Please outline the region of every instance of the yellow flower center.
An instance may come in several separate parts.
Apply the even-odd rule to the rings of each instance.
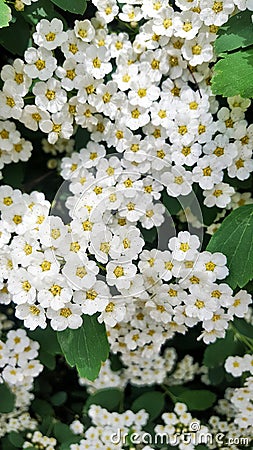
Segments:
[[[116,266],[116,267],[113,272],[116,278],[118,278],[124,276],[124,270],[122,266]]]
[[[49,32],[49,33],[45,35],[47,41],[50,42],[54,41],[56,36],[56,34],[52,32]]]
[[[57,296],[61,294],[62,289],[63,288],[58,285],[54,284],[49,290],[53,296]]]
[[[71,312],[70,308],[61,308],[60,311],[60,316],[62,316],[66,318],[67,318],[72,315],[72,310]]]

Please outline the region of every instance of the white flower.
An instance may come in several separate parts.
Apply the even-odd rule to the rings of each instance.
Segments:
[[[130,83],[130,90],[128,93],[128,98],[131,105],[137,105],[146,108],[150,107],[155,100],[157,100],[160,94],[160,89],[154,85],[151,81],[147,76],[144,76],[140,79],[133,79]]]
[[[186,40],[182,47],[182,54],[185,59],[189,61],[192,66],[196,66],[201,64],[204,62],[208,62],[212,60],[213,54],[213,47],[211,44],[211,37],[205,33],[199,33],[196,37],[191,40]]]
[[[31,47],[24,53],[26,64],[24,70],[25,74],[29,77],[33,79],[37,78],[41,80],[47,80],[51,78],[57,66],[57,60],[52,56],[52,52],[43,48],[36,49]]]
[[[223,172],[221,167],[214,156],[205,156],[197,161],[197,165],[192,172],[192,180],[198,183],[202,189],[209,190],[213,188],[216,183],[221,183],[223,176]]]
[[[70,429],[73,433],[79,435],[77,434],[82,434],[84,430],[84,425],[78,420],[74,420],[70,425],[69,427]]]
[[[16,94],[14,89],[10,87],[4,87],[2,92],[0,92],[1,112],[0,111],[1,118],[5,119],[12,118],[16,119],[20,119],[22,113],[22,109],[24,105],[24,102],[21,96],[17,92]]]
[[[80,291],[75,292],[73,298],[75,303],[78,303],[81,307],[83,313],[85,314],[92,315],[96,313],[96,312],[100,312],[104,311],[110,300],[111,296],[110,291],[108,287],[104,282],[100,281],[96,281],[89,290],[85,288]]]
[[[54,50],[63,43],[66,39],[66,34],[63,30],[63,25],[62,21],[54,17],[50,23],[47,19],[41,19],[36,26],[36,31],[33,35],[33,40],[40,48],[44,48],[48,50]]]
[[[230,356],[226,359],[225,364],[225,368],[226,372],[231,373],[234,377],[238,377],[241,376],[244,371],[247,370],[245,362],[243,357],[237,356]]]
[[[48,112],[41,109],[34,105],[26,105],[23,110],[22,113],[20,120],[26,127],[34,131],[37,131],[40,126],[40,124],[44,122],[45,121],[49,120],[49,116],[50,117]]]
[[[111,326],[109,327],[113,327],[118,323],[116,322],[120,322],[124,319],[126,312],[126,308],[124,304],[125,303],[121,297],[112,297],[110,302],[107,305],[104,311],[102,312],[98,318],[98,322],[100,323],[105,322],[105,324]]]
[[[69,284],[74,290],[89,289],[93,286],[96,281],[96,275],[98,274],[99,270],[98,266],[97,266],[95,261],[88,260],[88,256],[84,256],[80,259],[78,255],[74,255],[69,257],[62,271],[62,272]]]
[[[241,290],[236,294],[234,295],[234,299],[232,305],[228,308],[228,313],[236,316],[237,317],[243,318],[246,314],[248,312],[249,306],[252,302],[252,299],[250,294],[248,294],[245,290]]]
[[[116,262],[110,261],[107,266],[107,272],[106,277],[107,283],[111,286],[115,285],[119,290],[122,288],[126,289],[130,287],[130,283],[131,281],[134,277],[136,273],[137,269],[135,265],[134,264],[117,261]]]
[[[110,62],[109,63],[110,57],[109,53],[105,47],[96,47],[95,45],[91,45],[86,49],[85,56],[85,63],[87,70],[90,75],[94,76],[95,79],[101,79],[112,70],[112,66]]]
[[[231,202],[231,198],[235,191],[233,187],[226,183],[218,183],[210,190],[204,190],[203,192],[204,198],[205,196],[204,204],[209,207],[213,207],[215,205],[219,207],[220,208],[224,208]]]
[[[38,327],[43,328],[43,330],[47,326],[45,313],[43,308],[39,305],[30,305],[32,304],[24,303],[26,304],[21,304],[16,307],[15,312],[16,317],[22,320],[24,320],[24,326],[29,329],[33,330]]]
[[[190,233],[186,231],[179,232],[179,233],[177,237],[172,237],[169,241],[169,245],[168,243],[169,248],[172,252],[172,256],[176,261],[190,260],[194,258],[200,245],[200,242],[198,237],[194,235],[190,235]]]
[[[234,8],[234,3],[229,0],[220,1],[214,0],[200,0],[200,16],[201,20],[203,20],[206,25],[215,25],[220,26],[224,24],[227,20],[229,15],[233,12]]]
[[[207,251],[203,251],[199,256],[196,262],[195,269],[196,271],[205,272],[207,273],[211,281],[213,282],[217,279],[223,279],[227,276],[229,272],[226,266],[227,259],[225,255],[221,253],[217,252],[213,254]]]
[[[177,197],[180,195],[187,195],[191,192],[192,188],[192,180],[191,173],[185,170],[182,166],[177,165],[172,167],[170,172],[164,172],[161,177],[161,183],[165,186],[167,191],[169,195],[173,197]]]
[[[48,308],[49,307],[56,311],[64,307],[66,303],[70,302],[72,297],[73,292],[66,282],[65,277],[59,274],[57,279],[53,278],[50,279],[49,277],[43,280],[43,288],[38,293],[38,301],[42,307]]]
[[[198,32],[202,24],[202,22],[199,16],[199,14],[191,11],[183,11],[185,12],[176,13],[174,17],[173,23],[174,27],[174,34],[176,37],[180,37],[186,39],[186,40],[190,40],[194,38]]]
[[[61,83],[55,79],[51,78],[46,82],[37,82],[33,88],[33,92],[35,96],[35,102],[38,107],[43,110],[46,110],[52,113],[56,113],[56,112],[60,111],[67,102],[67,95],[65,91],[61,89]]]
[[[32,81],[24,72],[24,68],[25,64],[21,59],[15,59],[11,65],[6,65],[2,67],[1,74],[1,78],[4,82],[4,86],[11,92],[16,93],[22,96],[26,95],[31,85]]]
[[[81,21],[77,20],[75,22],[74,29],[76,37],[80,39],[85,42],[89,42],[94,38],[95,34],[95,30],[93,26],[89,20],[86,19]]]
[[[218,304],[215,298],[206,298],[206,292],[198,286],[194,285],[189,288],[191,293],[186,300],[186,306],[185,311],[187,316],[197,318],[202,321],[212,319],[214,311],[217,309]]]
[[[62,109],[61,111],[56,113],[52,114],[51,119],[43,119],[40,124],[40,127],[43,132],[48,133],[48,142],[53,145],[60,139],[68,139],[73,135],[73,130],[72,119],[66,110]]]
[[[70,303],[66,303],[63,307],[58,310],[57,311],[49,307],[47,310],[46,314],[49,319],[51,319],[50,324],[54,330],[61,331],[67,328],[74,329],[79,328],[82,324],[82,316],[81,318],[82,311],[80,305],[74,305]]]

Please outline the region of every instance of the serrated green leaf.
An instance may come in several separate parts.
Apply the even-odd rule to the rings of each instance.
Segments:
[[[57,333],[58,340],[66,360],[71,367],[77,366],[76,367],[80,376],[88,379],[92,381],[98,376],[102,361],[104,362],[108,358],[109,352],[109,346],[104,325],[97,322],[97,315],[89,316],[84,314],[83,319],[83,323],[81,327],[76,330],[68,329]]]
[[[15,397],[13,393],[11,391],[6,383],[2,383],[4,384],[0,384],[0,413],[9,413],[13,410],[15,402]]]
[[[212,87],[212,92],[217,95],[221,95],[225,97],[231,97],[239,94],[245,98],[253,98],[253,49],[247,49],[249,50],[239,51],[235,53],[228,54],[217,62],[214,67],[214,74],[211,85]]]
[[[85,0],[50,0],[57,6],[65,11],[68,11],[72,13],[78,14],[82,14],[85,12],[87,5],[87,1]]]
[[[12,17],[11,9],[10,8],[5,2],[5,0],[0,0],[0,28],[7,27]]]
[[[155,391],[150,391],[152,392],[147,392],[138,397],[133,403],[131,407],[132,411],[137,412],[142,409],[145,409],[149,414],[149,420],[152,420],[159,416],[159,415],[162,411],[164,408],[165,404],[164,400],[164,396],[161,392]]]
[[[16,22],[12,22],[10,26],[6,28],[0,30],[0,43],[5,49],[9,51],[15,55],[23,56],[24,52],[27,48],[30,37],[30,30],[28,25],[20,14],[12,19]],[[18,35],[18,40],[17,38]]]
[[[253,28],[251,16],[252,16],[252,11],[247,10],[230,17],[226,24],[219,29],[218,36],[214,44],[215,50],[218,56],[219,55],[224,52],[228,52],[240,48],[249,46],[253,44]]]
[[[253,204],[242,206],[233,211],[222,223],[220,227],[212,237],[206,249],[211,252],[220,252],[226,255],[227,259],[227,266],[229,269],[229,274],[225,281],[234,289],[236,286],[243,287],[253,278]]]
[[[228,330],[224,339],[217,339],[215,343],[210,344],[206,349],[204,355],[203,363],[206,367],[210,368],[214,368],[223,365],[225,361],[228,356],[235,355],[240,353],[242,349],[242,344],[235,340],[233,331]]]
[[[109,411],[115,411],[119,405],[122,400],[123,396],[123,392],[121,390],[114,388],[109,388],[107,389],[102,389],[98,391],[94,394],[89,396],[86,402],[85,406],[84,411],[88,411],[89,407],[93,404],[99,405],[105,408]]]

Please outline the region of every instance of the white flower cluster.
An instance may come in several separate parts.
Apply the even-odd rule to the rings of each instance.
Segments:
[[[20,132],[16,128],[15,123],[8,120],[0,120],[0,170],[5,166],[3,165],[9,164],[13,162],[23,161],[27,161],[30,157],[33,149],[32,143],[22,138]],[[0,173],[0,179],[2,179],[2,175],[1,170]]]
[[[43,369],[43,365],[37,360],[39,346],[38,342],[32,341],[23,329],[8,331],[5,343],[0,339],[0,383],[6,382],[11,390],[15,395],[15,405],[14,410],[10,413],[2,414],[0,421],[0,436],[4,436],[7,433],[27,429],[34,429],[36,422],[33,421],[27,412],[30,403],[34,397],[31,391],[33,387],[34,380],[40,373]]]
[[[115,371],[111,369],[110,361],[108,359],[102,366],[100,372],[96,380],[92,382],[84,378],[79,378],[79,385],[88,387],[86,392],[93,393],[100,389],[103,389],[109,386],[123,390],[128,383],[139,386],[158,384],[175,385],[186,383],[193,380],[195,376],[199,371],[199,364],[194,362],[193,358],[187,354],[181,361],[177,361],[177,355],[174,348],[169,347],[164,351],[163,355],[155,354],[148,358],[141,357],[141,350],[120,355],[120,359],[123,365],[121,369]]]
[[[237,412],[235,418],[235,423],[242,429],[250,427],[248,431],[251,431],[251,436],[252,438],[253,426],[253,377],[248,377],[245,382],[243,387],[235,389],[233,394],[231,398],[231,404],[235,407]]]
[[[224,450],[239,450],[242,448],[250,448],[252,436],[252,427],[245,428],[240,426],[235,422],[234,417],[235,412],[230,402],[229,407],[221,414],[222,418],[215,415],[211,416],[208,422],[208,426],[213,438],[212,442],[208,441],[207,444],[207,448],[212,450],[216,450],[218,448]],[[229,416],[232,411],[233,421]],[[220,445],[216,441],[216,436],[220,442]],[[224,414],[227,415],[226,419],[224,419]]]
[[[133,351],[139,348],[142,356],[147,357],[159,352],[162,344],[177,332],[185,333],[188,328],[202,322],[203,330],[201,337],[207,343],[212,342],[218,337],[223,337],[229,322],[234,316],[243,317],[247,312],[252,297],[243,290],[234,297],[229,285],[216,283],[227,276],[226,257],[220,253],[199,252],[200,241],[197,236],[185,231],[169,239],[168,250],[145,250],[140,230],[137,226],[139,222],[148,229],[151,225],[144,222],[148,212],[148,219],[154,219],[149,212],[163,206],[152,202],[159,198],[161,189],[158,183],[150,177],[143,178],[123,171],[118,159],[114,157],[103,159],[104,149],[98,144],[92,160],[89,152],[77,154],[76,161],[68,167],[66,158],[63,163],[63,172],[66,176],[73,172],[77,172],[75,180],[71,179],[70,190],[76,194],[66,200],[70,218],[66,226],[58,216],[49,216],[49,204],[42,194],[34,192],[29,196],[7,186],[0,187],[0,203],[2,236],[1,263],[2,303],[8,304],[11,300],[16,304],[15,313],[18,318],[23,319],[26,327],[34,329],[38,326],[46,328],[46,318],[50,319],[52,328],[56,330],[81,327],[83,314],[91,315],[100,312],[99,321],[107,324],[109,340],[113,352]],[[87,164],[98,164],[95,178],[80,162],[80,156],[87,160]],[[161,213],[158,220],[151,224],[159,225],[164,220]]]
[[[57,445],[57,441],[56,439],[52,437],[44,436],[41,432],[37,431],[36,430],[33,434],[29,433],[28,432],[27,438],[22,447],[23,449],[30,448],[38,448],[42,450],[55,450],[55,446]]]
[[[147,424],[149,414],[145,410],[141,410],[135,413],[130,410],[128,410],[122,413],[110,412],[98,405],[91,405],[88,413],[92,421],[92,425],[84,432],[84,437],[79,444],[70,444],[70,450],[84,450],[94,448],[98,448],[102,450],[112,449],[119,450],[126,447],[124,446],[127,444],[126,437],[136,433],[141,436],[143,432],[142,428]],[[142,445],[137,447],[144,450],[153,450],[151,447]]]
[[[230,178],[247,179],[253,169],[252,152],[253,126],[246,123],[245,113],[251,102],[238,96],[228,99],[228,107],[219,108],[210,88],[211,70],[207,64],[214,61],[213,44],[219,26],[225,23],[238,5],[238,1],[195,0],[191,2],[176,0],[176,11],[166,1],[158,2],[150,0],[120,5],[121,11],[115,0],[93,2],[98,10],[94,18],[75,21],[74,28],[64,32],[62,21],[56,18],[50,21],[43,19],[39,22],[33,35],[34,46],[27,49],[24,56],[25,62],[17,58],[12,65],[3,66],[1,77],[4,83],[0,96],[2,105],[0,117],[4,120],[12,118],[19,120],[28,128],[35,131],[39,129],[48,135],[48,143],[55,144],[59,138],[69,139],[74,133],[77,125],[89,131],[91,139],[88,145],[93,149],[102,144],[109,148],[113,147],[122,155],[125,166],[136,172],[154,175],[166,186],[170,196],[186,195],[191,192],[193,183],[197,183],[203,191],[206,206],[226,207],[235,191],[223,178],[226,169]],[[112,33],[108,25],[118,14],[119,20],[132,23],[144,19],[144,24],[139,27],[133,43],[126,32]],[[30,89],[34,94],[34,104],[26,104],[25,98]],[[57,61],[55,49],[62,51],[63,62]]]
[[[246,354],[243,356],[230,356],[226,359],[225,364],[225,368],[226,372],[230,373],[235,377],[239,377],[245,372],[250,372],[251,375],[253,375],[253,355],[251,354]]]
[[[164,422],[164,425],[160,425],[155,426],[154,431],[158,434],[163,435],[167,435],[170,439],[171,446],[175,446],[176,442],[178,444],[177,448],[181,450],[193,450],[196,446],[202,442],[203,436],[209,432],[208,427],[202,425],[198,419],[192,417],[191,413],[187,411],[187,406],[183,403],[177,402],[174,407],[174,412],[167,412],[162,414],[162,418]]]

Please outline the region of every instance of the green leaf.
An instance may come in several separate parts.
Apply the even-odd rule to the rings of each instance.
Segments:
[[[42,350],[40,350],[39,353],[39,358],[42,364],[48,368],[48,369],[53,370],[55,369],[56,363],[55,357],[53,355]]]
[[[44,18],[50,20],[54,18],[56,18],[60,19],[63,23],[65,28],[69,27],[68,26],[66,21],[63,16],[56,11],[54,7],[54,6],[50,0],[39,0],[35,2],[37,3],[33,3],[30,5],[25,7],[24,11],[20,13],[24,19],[25,21],[34,26],[35,25],[42,19]]]
[[[68,11],[72,13],[78,14],[82,14],[85,12],[87,5],[87,1],[85,0],[50,0],[57,6],[65,11]]]
[[[123,398],[123,393],[121,390],[114,388],[110,388],[106,389],[99,390],[94,394],[89,396],[87,400],[85,405],[84,412],[87,412],[90,406],[93,404],[99,405],[105,408],[110,411],[115,411],[118,407]]]
[[[14,445],[12,446],[19,448],[19,449],[22,448],[24,441],[24,440],[23,436],[19,433],[13,431],[9,433],[8,436],[9,441]]]
[[[54,415],[54,411],[52,407],[47,401],[40,399],[36,398],[32,403],[32,410],[43,418],[43,417],[48,416],[52,416]]]
[[[29,331],[29,337],[34,340],[38,341],[40,345],[40,349],[47,353],[52,354],[50,355],[61,354],[61,349],[56,334],[51,328],[47,327],[46,329],[37,328],[37,329],[33,331]]]
[[[253,328],[252,324],[248,323],[243,319],[235,318],[233,322],[233,325],[239,333],[247,337],[248,338],[253,339]]]
[[[220,252],[226,255],[227,259],[227,265],[229,269],[229,274],[225,281],[234,289],[236,286],[243,287],[253,278],[253,204],[242,206],[233,211],[222,223],[220,227],[212,237],[206,249],[211,252]]]
[[[186,404],[190,411],[191,410],[199,410],[197,411],[205,410],[211,407],[215,402],[217,397],[214,393],[208,390],[202,389],[204,390],[186,390],[180,394],[176,397],[176,402],[181,402]]]
[[[24,51],[28,48],[28,44],[30,36],[30,31],[28,25],[20,14],[15,17],[13,17],[13,21],[10,26],[11,27],[5,28],[0,30],[0,43],[5,49],[9,51],[15,55],[18,55],[23,57]],[[18,40],[17,38],[18,35]]]
[[[61,422],[57,422],[54,426],[53,431],[55,438],[61,443],[63,443],[76,437],[70,429],[69,426]]]
[[[209,368],[208,373],[208,377],[212,385],[217,385],[221,383],[224,379],[225,375],[225,371],[223,367],[221,366],[220,366],[213,368]]]
[[[0,0],[0,28],[7,27],[12,17],[10,6],[6,5],[5,0]]]
[[[234,339],[234,333],[230,330],[228,330],[224,339],[217,339],[215,343],[209,344],[205,351],[204,356],[203,363],[207,368],[212,368],[223,365],[225,361],[228,356],[235,355],[240,353],[242,349],[242,344]]]
[[[4,183],[10,185],[14,188],[19,188],[19,190],[22,186],[23,181],[24,177],[24,163],[20,162],[16,163],[13,163],[9,165],[5,165],[4,169],[3,170],[3,177]]]
[[[67,393],[64,391],[59,391],[51,397],[51,403],[55,406],[60,406],[64,404],[66,402],[67,398]]]
[[[0,413],[11,413],[14,408],[15,401],[15,397],[13,393],[11,391],[6,383],[2,383],[4,384],[0,384]]]
[[[70,449],[70,445],[74,443],[79,443],[81,438],[80,436],[73,435],[73,437],[69,440],[67,440],[61,444],[59,450],[68,450]]]
[[[214,67],[214,75],[212,79],[212,90],[214,94],[229,97],[240,94],[243,98],[249,98],[253,97],[253,49],[246,50],[234,53],[228,54],[217,62]]]
[[[150,391],[152,392],[147,392],[138,397],[133,403],[131,407],[132,411],[137,412],[141,409],[145,409],[149,414],[149,419],[152,420],[159,416],[162,411],[163,410],[165,405],[164,400],[164,396],[161,392],[155,391]]]
[[[214,45],[217,54],[220,55],[221,53],[231,51],[243,47],[249,46],[253,44],[253,28],[251,16],[252,16],[252,11],[247,10],[239,13],[233,16],[227,21],[225,25],[220,28],[218,34],[219,37],[216,40]]]
[[[161,196],[162,202],[170,214],[174,215],[178,213],[182,207],[182,206],[179,201],[176,198],[169,196],[165,190],[162,193],[162,198]]]
[[[76,367],[80,376],[88,379],[94,381],[99,373],[102,360],[103,362],[108,358],[109,350],[109,346],[104,325],[97,322],[97,315],[89,316],[84,314],[83,319],[83,324],[78,330],[67,329],[57,333],[58,340],[66,360],[71,367],[77,366]]]

